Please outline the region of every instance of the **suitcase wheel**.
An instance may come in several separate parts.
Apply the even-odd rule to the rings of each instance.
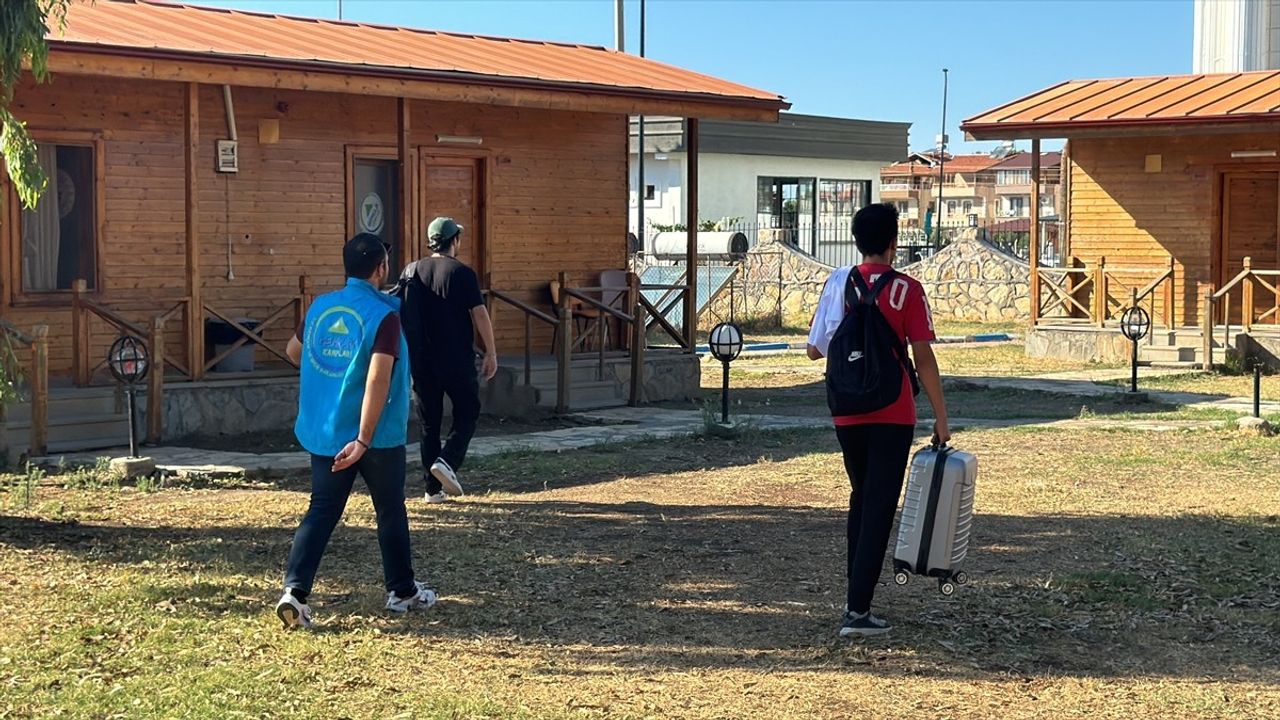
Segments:
[[[968,580],[968,575],[962,571],[955,574],[954,578],[954,582],[959,585],[963,585],[967,584]]]
[[[908,573],[901,570],[896,572],[894,578],[895,583],[900,586],[905,586],[909,581],[910,577]]]
[[[950,596],[954,594],[956,588],[954,584],[950,581],[944,579],[940,580],[939,587],[940,592],[945,596]]]

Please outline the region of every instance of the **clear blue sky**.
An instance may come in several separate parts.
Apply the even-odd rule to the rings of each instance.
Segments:
[[[911,122],[911,148],[929,147],[941,124],[942,67],[951,69],[947,123],[954,150],[982,150],[992,144],[963,145],[958,123],[966,117],[1066,79],[1190,72],[1191,61],[1192,0],[1015,0],[975,2],[951,0],[647,0],[646,56],[785,95],[801,113]],[[613,45],[613,0],[343,0],[344,19],[484,34]],[[299,15],[337,17],[337,0],[193,0],[198,3]],[[639,0],[626,0],[628,51],[637,51]]]

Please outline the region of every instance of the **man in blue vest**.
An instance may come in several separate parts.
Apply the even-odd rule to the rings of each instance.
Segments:
[[[345,288],[316,298],[302,326],[288,344],[287,354],[301,368],[299,410],[294,433],[311,456],[312,493],[309,508],[295,535],[287,564],[284,593],[275,609],[285,628],[311,627],[312,619],[307,601],[323,552],[344,510],[357,474],[365,480],[375,508],[387,598],[386,609],[397,614],[434,605],[437,593],[414,579],[405,498],[406,435],[410,386],[405,339],[401,331],[398,299],[378,291],[389,275],[388,250],[379,237],[364,232],[352,238],[342,249],[346,280]]]

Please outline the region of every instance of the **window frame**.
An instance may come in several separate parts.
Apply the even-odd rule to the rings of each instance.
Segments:
[[[23,209],[20,204],[14,185],[6,169],[0,173],[0,191],[4,196],[6,237],[3,243],[3,258],[4,274],[3,301],[9,307],[62,306],[73,293],[73,288],[27,291],[22,273],[21,246]],[[106,243],[106,180],[105,147],[103,133],[96,131],[67,131],[30,128],[29,133],[37,145],[46,144],[87,147],[92,149],[94,166],[93,179],[94,211],[93,215],[94,235],[93,248],[94,256],[92,286],[86,293],[93,298],[104,294],[104,251]]]

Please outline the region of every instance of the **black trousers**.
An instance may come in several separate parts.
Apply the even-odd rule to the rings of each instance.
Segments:
[[[845,466],[851,485],[850,504],[847,522],[847,544],[848,610],[863,614],[869,611],[882,568],[914,435],[914,427],[909,425],[872,424],[836,427],[837,437],[841,446]]]
[[[413,383],[421,428],[421,455],[428,495],[441,492],[441,485],[429,472],[430,466],[438,459],[442,459],[456,471],[462,467],[470,443],[475,433],[480,411],[479,383],[474,361],[455,366],[431,368],[415,374]],[[442,445],[444,398],[447,394],[452,406],[452,423],[449,432]]]

